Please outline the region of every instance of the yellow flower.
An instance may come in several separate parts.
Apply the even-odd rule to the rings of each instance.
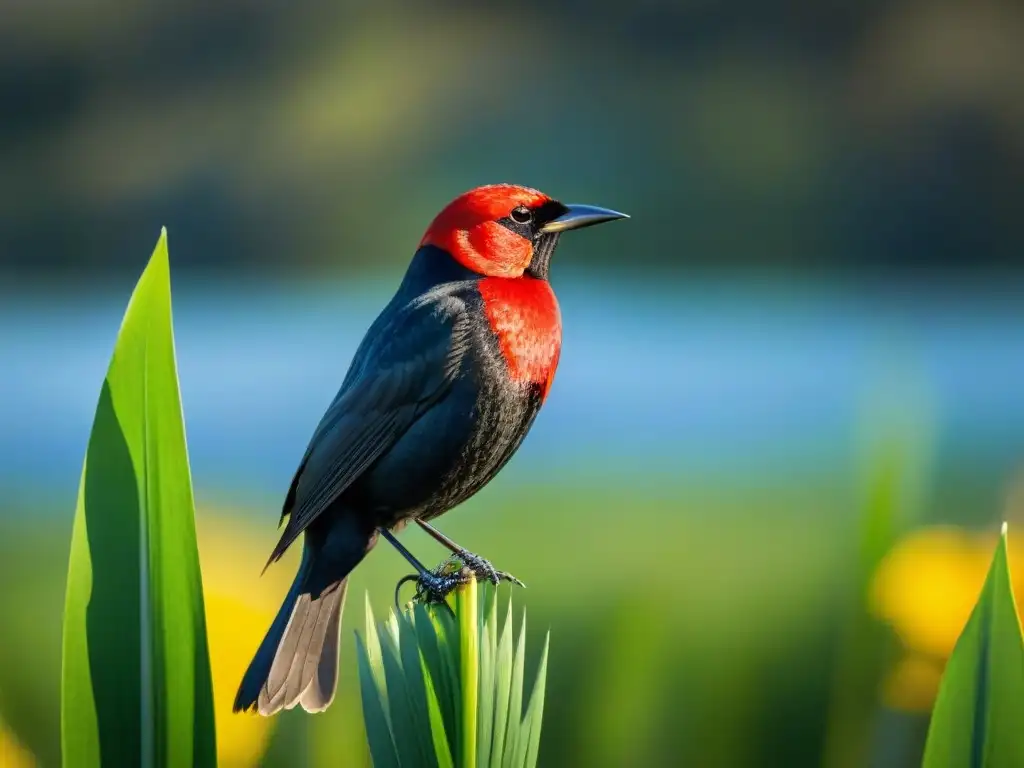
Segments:
[[[36,762],[32,754],[19,743],[13,734],[0,721],[0,765],[4,768],[35,768]]]
[[[995,536],[978,536],[953,527],[936,527],[916,531],[897,544],[882,561],[874,577],[870,597],[873,612],[890,623],[907,648],[941,659],[948,658],[980,593],[995,544]]]
[[[883,687],[883,700],[891,707],[913,711],[927,711],[934,701],[942,671],[979,597],[997,541],[995,533],[981,534],[950,526],[936,526],[915,531],[898,543],[881,562],[870,585],[869,602],[872,612],[892,626],[907,653],[891,672]],[[1014,574],[1024,570],[1013,568],[1015,561],[1024,566],[1024,547],[1008,541],[1011,570],[1017,594],[1024,594],[1024,580]]]
[[[286,592],[294,569],[285,564],[271,569],[261,578],[260,571],[273,544],[261,535],[257,536],[243,518],[203,512],[197,516],[197,531],[204,585],[205,611],[213,681],[218,763],[223,768],[247,768],[258,764],[267,746],[276,718],[265,718],[250,714],[234,714],[231,710],[237,688],[247,666],[275,615]]]

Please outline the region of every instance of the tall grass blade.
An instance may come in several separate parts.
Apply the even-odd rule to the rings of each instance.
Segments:
[[[166,235],[164,231],[130,299],[101,390],[84,463],[74,523],[64,614],[61,726],[63,765],[79,768],[102,765],[175,766],[214,766],[216,757],[212,691],[190,473],[176,369]]]
[[[460,634],[460,667],[461,697],[460,768],[475,768],[477,755],[479,683],[479,646],[478,587],[475,579],[470,579],[467,583],[458,587],[456,600]]]
[[[496,589],[484,589],[483,594],[481,617],[481,627],[479,657],[480,661],[480,677],[478,711],[478,733],[477,756],[478,768],[487,768],[490,764],[490,759],[494,718],[495,685],[496,627]]]
[[[365,601],[365,611],[364,646],[371,678],[377,691],[390,733],[391,727],[388,688],[387,688],[377,625],[373,617],[371,605],[367,594]]]
[[[452,694],[451,707],[453,727],[450,736],[453,743],[453,757],[461,754],[460,748],[462,728],[462,681],[460,677],[460,623],[446,609],[436,608],[431,610],[431,615],[437,635],[443,669],[435,673],[446,678]]]
[[[516,755],[519,750],[522,715],[522,708],[526,628],[526,615],[524,610],[521,622],[518,642],[514,656],[509,698],[509,708],[505,741],[505,753],[502,764],[504,768],[518,768],[522,761],[522,754]]]
[[[533,768],[537,765],[546,686],[546,675],[550,641],[550,632],[546,636],[544,646],[523,727],[524,732],[528,732],[524,765],[528,768]]]
[[[430,766],[438,766],[441,759],[437,754],[435,746],[435,734],[432,724],[427,692],[427,681],[424,673],[421,655],[416,643],[416,634],[411,613],[397,619],[399,638],[398,649],[407,695],[422,753],[426,756],[426,764]]]
[[[545,645],[524,719],[525,618],[520,626],[518,648],[513,643],[513,613],[510,599],[504,623],[499,626],[495,589],[489,583],[480,588],[474,580],[458,587],[451,606],[413,604],[399,614],[392,613],[384,624],[374,622],[367,601],[366,641],[359,637],[360,680],[368,740],[375,765],[441,768],[501,768],[536,764],[540,738],[549,641]]]
[[[386,711],[386,707],[378,687],[371,656],[361,637],[356,633],[358,665],[364,722],[375,768],[396,768],[400,766]]]
[[[500,767],[505,744],[506,730],[509,714],[509,697],[512,680],[512,606],[510,597],[506,616],[497,649],[495,670],[496,686],[494,705],[494,721],[490,764]]]
[[[1024,740],[1020,736],[1024,720],[1024,649],[1008,566],[1006,529],[1004,525],[983,589],[967,624],[958,640],[945,670],[929,727],[923,764],[924,768],[996,768],[1024,765]]]
[[[427,702],[427,709],[431,733],[431,737],[438,768],[453,768],[454,763],[450,746],[443,719],[439,702],[430,677],[426,675],[425,679]]]
[[[423,664],[427,671],[426,677],[431,683],[431,687],[435,693],[450,754],[457,753],[456,726],[457,715],[455,706],[458,688],[457,681],[452,680],[447,671],[448,664],[443,661],[435,624],[427,613],[427,609],[422,604],[416,604],[413,610],[414,622],[418,644]]]
[[[417,728],[417,719],[419,714],[423,715],[425,721],[426,712],[416,713],[411,705],[407,680],[399,658],[397,620],[393,612],[384,625],[378,624],[378,634],[385,677],[390,711],[391,730],[398,750],[400,764],[404,766],[428,766],[427,756],[421,749],[421,733],[429,738],[429,730]]]

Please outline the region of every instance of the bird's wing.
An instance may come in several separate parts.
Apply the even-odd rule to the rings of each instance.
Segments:
[[[391,320],[375,324],[370,337],[358,351],[346,380],[316,429],[288,493],[281,518],[290,514],[287,526],[267,565],[278,559],[301,532],[380,457],[388,451],[420,415],[441,399],[459,374],[470,340],[470,324],[464,302],[456,296],[428,294],[403,307]]]

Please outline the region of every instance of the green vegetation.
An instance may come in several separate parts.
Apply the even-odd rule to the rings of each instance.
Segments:
[[[930,723],[923,768],[996,768],[1024,765],[1024,742],[1021,725],[1024,721],[1024,647],[1010,577],[1007,550],[1006,530],[1004,526],[982,593],[947,665]]]
[[[212,691],[191,483],[177,379],[172,327],[167,238],[164,232],[131,298],[101,391],[84,466],[74,524],[64,617],[62,695],[62,760],[70,768],[122,765],[161,766],[215,766],[216,758]]]
[[[695,764],[748,764],[756,752],[742,736],[756,719],[787,724],[784,703],[831,700],[827,721],[854,730],[831,730],[825,745],[796,742],[788,759],[825,752],[837,766],[860,756],[886,644],[855,604],[918,512],[919,449],[873,450],[859,522],[860,553],[842,568],[836,517],[819,516],[814,524],[786,509],[813,506],[824,489],[808,485],[755,507],[746,499],[681,491],[645,497],[632,492],[503,490],[487,525],[470,516],[474,545],[496,556],[529,548],[536,578],[553,587],[537,593],[530,613],[547,624],[557,620],[572,653],[555,657],[558,674],[549,683],[547,639],[535,672],[526,675],[526,616],[515,632],[510,601],[499,624],[496,589],[471,583],[456,592],[451,608],[413,604],[377,625],[369,609],[356,656],[366,740],[375,766],[513,767],[537,765],[546,689],[552,687],[545,760],[615,766],[628,758],[659,765],[675,738],[705,737],[688,752]],[[61,675],[61,755],[64,765],[216,766],[213,688],[189,468],[175,363],[166,236],[162,236],[128,306],[96,409],[76,509],[66,590]],[[925,767],[1017,765],[1024,757],[1018,725],[1024,715],[1024,647],[1010,580],[1010,550],[1004,530],[978,600],[947,664],[927,736]],[[0,595],[0,611],[10,618],[0,643],[5,725],[47,765],[57,748],[23,725],[46,707],[47,676],[37,665],[16,663],[37,640],[31,606],[53,603],[54,587],[45,577]],[[354,670],[344,670],[337,704],[322,718],[285,718],[279,743],[306,742],[305,751],[288,755],[285,764],[334,764],[342,753],[357,765],[365,755],[337,720],[356,712]],[[666,584],[683,569],[703,579],[678,579],[668,600],[641,595],[619,555],[632,521],[695,508],[717,512],[714,524],[694,518],[667,523],[644,543],[643,579]],[[29,534],[15,527],[0,536],[0,561],[14,569],[53,557],[45,530]],[[822,678],[825,616],[842,631],[830,689],[814,688]],[[374,591],[394,579],[377,557],[354,577],[354,585]],[[722,561],[710,545],[727,532],[732,558]],[[632,517],[593,517],[601,509],[629,509]],[[786,540],[785,549],[765,548],[771,536]],[[785,670],[785,686],[763,685]],[[758,631],[736,635],[742,619]],[[544,537],[521,533],[543,524]],[[849,600],[837,607],[833,596],[842,591]],[[341,653],[351,659],[350,631]],[[685,669],[685,687],[670,672]],[[504,533],[503,519],[521,522]]]
[[[385,623],[376,625],[367,599],[365,637],[358,643],[364,719],[375,766],[425,766],[429,768],[533,768],[537,763],[547,673],[548,639],[545,643],[532,692],[527,700],[523,688],[526,647],[526,619],[523,615],[515,650],[512,642],[513,626],[511,598],[501,628],[498,623],[496,589],[471,581],[456,589],[453,612],[444,606],[410,604],[400,615],[392,611]]]
[[[65,604],[61,709],[62,762],[70,768],[137,764],[144,767],[217,766],[212,683],[192,489],[174,354],[167,235],[163,233],[131,299],[102,388],[88,447],[74,524]],[[377,629],[367,605],[367,632],[359,661],[367,732],[377,765],[520,768],[537,764],[547,662],[547,642],[526,713],[522,715],[526,617],[513,655],[511,601],[499,642],[495,590],[486,587],[480,601],[475,580],[456,590],[454,619],[443,607],[415,605]]]

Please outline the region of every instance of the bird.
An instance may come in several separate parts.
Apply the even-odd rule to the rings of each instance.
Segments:
[[[430,522],[474,495],[506,465],[526,436],[548,396],[560,358],[562,327],[560,308],[549,281],[550,261],[563,233],[629,216],[591,205],[565,205],[530,187],[495,183],[466,191],[447,204],[428,226],[393,297],[370,326],[353,357],[342,384],[313,433],[284,499],[279,526],[288,519],[264,571],[302,535],[302,556],[294,581],[239,685],[232,710],[270,716],[299,705],[309,713],[322,712],[333,702],[338,680],[340,626],[349,575],[383,536],[415,567],[421,590],[439,597],[452,587],[451,577],[427,570],[394,535],[412,521],[460,558],[475,577],[521,582],[450,540]]]

